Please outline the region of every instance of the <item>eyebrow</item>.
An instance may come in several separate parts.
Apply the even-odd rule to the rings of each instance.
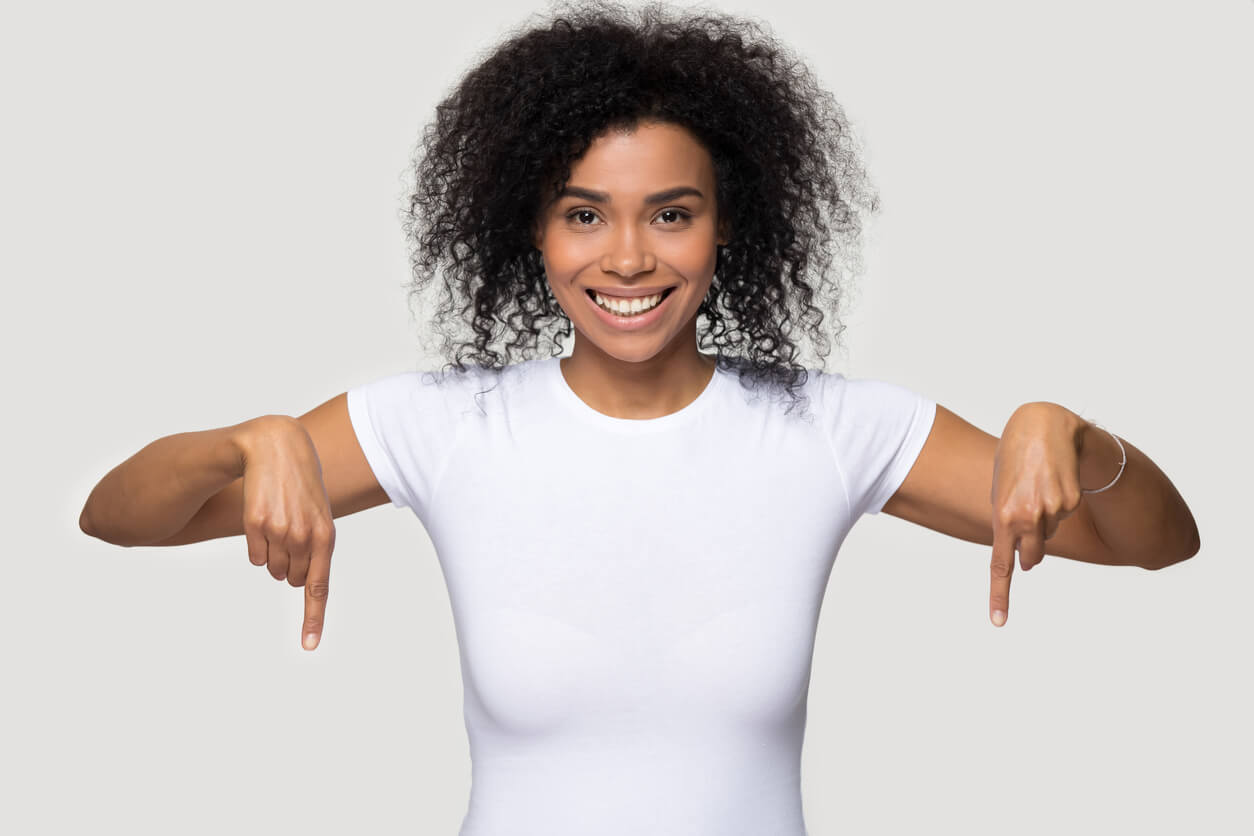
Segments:
[[[693,196],[704,199],[704,194],[697,189],[690,186],[679,186],[648,195],[644,199],[645,204],[649,205],[667,202],[683,196]],[[611,203],[611,198],[608,193],[572,186],[568,186],[559,193],[558,198],[567,197],[574,197],[600,203]]]

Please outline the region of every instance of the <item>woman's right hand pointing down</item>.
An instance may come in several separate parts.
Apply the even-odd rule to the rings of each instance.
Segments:
[[[287,580],[292,587],[305,586],[303,645],[308,651],[317,648],[322,633],[329,583],[330,562],[335,540],[335,527],[317,450],[306,428],[295,418],[272,414],[251,427],[244,447],[243,524],[250,562],[258,566],[266,565],[275,580]]]

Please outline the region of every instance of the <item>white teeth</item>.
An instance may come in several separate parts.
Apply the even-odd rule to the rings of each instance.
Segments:
[[[619,315],[634,315],[651,309],[660,303],[663,294],[657,294],[643,298],[639,297],[628,300],[611,297],[606,297],[595,291],[594,292],[595,299],[598,305]]]

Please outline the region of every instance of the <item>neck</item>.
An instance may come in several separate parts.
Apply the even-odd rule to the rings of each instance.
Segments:
[[[715,356],[699,353],[694,341],[681,347],[668,347],[649,359],[638,362],[625,361],[604,352],[577,335],[571,356],[560,361],[562,373],[567,383],[577,396],[594,409],[611,417],[641,420],[661,417],[678,411],[694,401],[710,382],[715,368]]]

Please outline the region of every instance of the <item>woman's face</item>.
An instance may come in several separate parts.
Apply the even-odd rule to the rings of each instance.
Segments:
[[[715,269],[716,245],[727,242],[718,232],[714,165],[708,153],[689,131],[673,124],[651,122],[638,124],[631,133],[612,131],[597,139],[573,166],[566,189],[538,220],[535,246],[541,251],[549,286],[576,330],[576,350],[593,348],[625,362],[644,362],[668,347],[695,346],[696,313],[708,290]],[[593,290],[611,305],[633,305],[644,310],[631,316],[614,313],[598,305]],[[650,310],[651,296],[666,295]]]

